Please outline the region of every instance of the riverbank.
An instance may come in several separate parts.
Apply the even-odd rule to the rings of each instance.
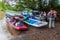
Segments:
[[[52,29],[49,29],[48,26],[45,26],[41,28],[36,28],[29,26],[29,30],[27,31],[23,31],[20,35],[15,37],[12,39],[10,40],[60,40],[60,23],[57,22],[56,25],[56,27]]]
[[[5,15],[3,11],[0,11],[0,20],[3,19]]]
[[[19,34],[21,35],[15,36],[14,35],[14,39],[9,32],[6,27],[7,27],[6,22],[4,17],[6,16],[4,14],[1,10],[0,15],[0,40],[10,40],[8,39],[15,40],[60,40],[60,23],[58,22],[56,22],[56,27],[52,29],[49,29],[48,26],[45,26],[41,28],[36,28],[29,26],[28,25],[29,30],[25,31],[23,31]]]
[[[5,15],[4,12],[0,11],[0,40],[8,40],[12,37],[6,27],[7,27],[5,19]]]

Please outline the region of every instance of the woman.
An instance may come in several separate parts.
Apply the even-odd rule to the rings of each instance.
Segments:
[[[40,15],[41,20],[44,21],[46,20],[46,12],[44,11],[42,11]]]

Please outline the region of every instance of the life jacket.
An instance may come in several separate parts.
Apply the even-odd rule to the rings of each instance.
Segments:
[[[15,25],[21,27],[23,24],[19,22],[16,22]]]

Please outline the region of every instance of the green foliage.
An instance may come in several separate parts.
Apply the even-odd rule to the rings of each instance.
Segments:
[[[48,6],[44,1],[42,5],[42,0],[17,0],[15,1],[19,3],[17,5],[13,7],[8,4],[5,5],[4,3],[4,9],[9,10],[13,10],[17,11],[24,10],[26,8],[32,9],[35,10],[41,10],[45,9],[48,10],[53,7],[54,8],[58,8],[56,7],[60,6],[60,4],[57,4],[60,2],[57,0],[51,0],[51,2],[49,2]]]
[[[22,11],[27,11],[32,12],[32,9],[28,8],[26,8]]]
[[[22,5],[19,0],[18,0],[18,4],[14,6],[13,7],[11,5],[9,5],[10,4],[4,1],[5,3],[2,4],[5,6],[3,7],[5,10],[11,10],[11,11],[20,11],[20,10],[23,10],[25,8]],[[5,4],[6,3],[6,4]]]
[[[5,10],[11,10],[14,11],[12,10],[17,11],[23,10],[23,7],[21,5],[17,5],[13,7],[10,6],[10,5],[6,5],[4,6]]]
[[[3,10],[2,6],[2,2],[0,2],[0,11]]]

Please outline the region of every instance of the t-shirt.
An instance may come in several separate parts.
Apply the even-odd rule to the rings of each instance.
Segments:
[[[51,14],[51,12],[49,16],[51,18],[55,18],[54,13]]]
[[[46,17],[46,13],[42,14],[40,15]]]

